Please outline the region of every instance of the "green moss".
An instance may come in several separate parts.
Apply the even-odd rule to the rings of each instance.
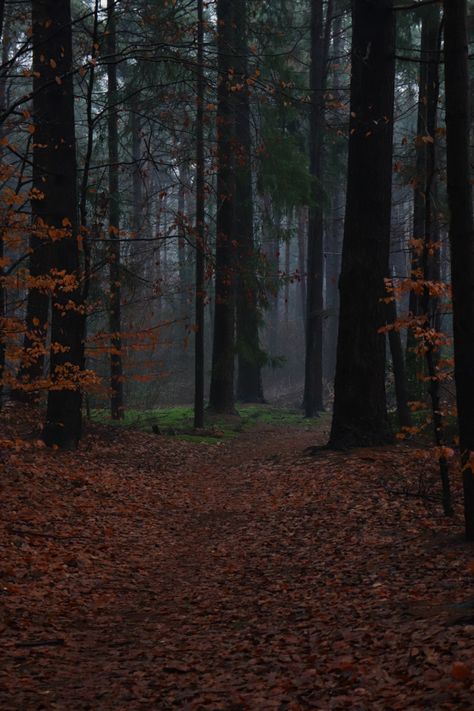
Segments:
[[[299,410],[277,408],[269,405],[243,405],[238,407],[238,415],[232,416],[223,416],[206,414],[205,428],[202,435],[194,431],[193,422],[193,410],[189,407],[174,407],[143,411],[135,410],[126,411],[124,419],[118,422],[111,420],[108,412],[104,410],[92,410],[92,420],[98,423],[147,431],[151,431],[154,426],[158,427],[163,436],[175,436],[187,441],[202,443],[215,443],[238,436],[239,433],[259,425],[293,427],[315,427],[326,423],[328,416],[324,415],[320,418],[306,419]]]

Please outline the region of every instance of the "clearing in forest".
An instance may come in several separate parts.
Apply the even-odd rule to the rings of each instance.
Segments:
[[[3,650],[0,666],[0,708],[5,711],[47,709],[100,709],[318,710],[472,709],[474,685],[474,617],[472,549],[463,542],[460,507],[454,519],[444,519],[439,508],[436,468],[428,451],[402,445],[382,449],[304,456],[305,448],[325,439],[324,430],[268,423],[216,444],[186,442],[132,430],[93,425],[76,453],[51,452],[31,442],[5,451],[1,481],[3,514],[0,529],[0,630]]]

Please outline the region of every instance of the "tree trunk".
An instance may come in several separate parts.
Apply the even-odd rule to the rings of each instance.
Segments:
[[[237,82],[243,86],[236,94],[234,103],[235,115],[236,185],[235,200],[235,233],[238,244],[238,259],[236,281],[236,318],[238,362],[237,395],[238,400],[249,403],[263,402],[263,388],[261,372],[262,356],[259,339],[259,310],[256,273],[257,263],[254,240],[254,217],[251,157],[252,145],[250,119],[250,98],[248,80],[247,0],[233,0],[235,36],[235,66]]]
[[[439,11],[438,7],[426,7],[421,10],[423,14],[422,21],[420,62],[416,151],[416,172],[414,186],[413,238],[418,242],[412,247],[411,264],[411,277],[413,281],[423,278],[423,246],[425,241],[426,199],[427,180],[431,180],[428,175],[428,165],[429,153],[433,146],[424,139],[429,134],[434,140],[435,136],[428,131],[429,113],[432,113],[433,101],[438,99],[438,82],[433,82],[433,69],[437,72],[438,61]],[[409,329],[407,335],[406,359],[409,393],[410,400],[417,401],[423,398],[426,390],[417,374],[423,373],[424,365],[423,359],[415,353],[417,343],[413,329]],[[409,299],[409,313],[416,318],[422,316],[422,296],[412,288]]]
[[[412,421],[411,412],[408,403],[408,394],[404,354],[401,340],[400,331],[395,328],[388,331],[388,338],[391,355],[395,387],[398,421],[401,428],[412,426]],[[397,308],[396,301],[392,301],[387,304],[387,324],[394,324],[397,320]]]
[[[186,334],[189,326],[188,301],[188,264],[186,244],[187,232],[186,196],[189,185],[189,178],[188,165],[181,163],[179,168],[178,205],[177,223],[178,243],[178,259],[179,281],[178,288],[179,310],[179,318],[183,320],[184,329]]]
[[[284,301],[284,317],[285,327],[288,333],[290,316],[290,294],[291,278],[290,274],[291,270],[291,245],[292,229],[291,231],[293,212],[291,209],[288,216],[288,232],[285,244],[285,278]]]
[[[385,320],[384,306],[381,301],[385,295],[384,278],[388,276],[390,243],[394,83],[395,60],[394,56],[395,22],[392,0],[381,0],[376,6],[367,0],[353,0],[353,27],[350,136],[346,214],[340,287],[340,315],[336,369],[334,413],[330,441],[331,447],[368,446],[390,442],[392,438],[386,410],[385,371],[386,358],[385,337],[379,331]]]
[[[36,402],[40,392],[36,386],[44,375],[44,369],[50,300],[49,292],[37,286],[49,274],[52,256],[49,235],[43,224],[43,207],[40,200],[32,200],[32,228],[29,240],[29,267],[30,283],[28,287],[25,320],[25,332],[16,385],[11,394],[13,400],[27,402]],[[33,52],[33,61],[38,70],[34,73],[33,84],[34,99],[33,104],[33,115],[36,131],[33,146],[33,192],[40,196],[44,189],[43,181],[44,173],[43,166],[45,149],[38,137],[40,131],[44,130],[46,135],[50,128],[46,125],[42,128],[42,123],[52,119],[48,114],[48,97],[44,86],[46,82],[44,71],[44,63],[40,61],[42,49],[34,39]],[[39,55],[36,57],[35,46]],[[35,3],[39,7],[41,3]]]
[[[426,44],[428,55],[424,58],[426,62],[426,94],[424,102],[426,106],[426,123],[424,131],[431,140],[427,143],[426,154],[424,195],[424,234],[422,260],[423,278],[431,282],[440,281],[439,246],[439,231],[434,215],[434,208],[436,192],[436,142],[437,114],[439,94],[439,65],[441,50],[441,44],[439,10],[437,6],[426,8],[427,13],[424,21],[426,37]],[[444,513],[449,517],[453,514],[448,462],[441,448],[444,444],[444,422],[442,412],[441,390],[438,369],[439,353],[432,340],[428,339],[425,356],[427,374],[429,379],[428,391],[431,402],[434,441],[441,453],[438,459],[439,463]],[[430,330],[439,328],[439,298],[430,295],[429,287],[425,286],[421,302],[421,314],[425,319],[425,328]]]
[[[342,243],[344,198],[341,190],[337,189],[333,197],[331,221],[328,233],[326,252],[326,304],[327,322],[325,344],[325,371],[327,380],[333,384],[336,360],[339,302],[338,281],[340,272]]]
[[[474,481],[472,456],[474,451],[474,232],[469,157],[470,133],[468,52],[467,29],[467,0],[444,0],[445,26],[445,72],[447,151],[447,179],[450,214],[450,235],[452,270],[455,369],[460,445],[464,468],[463,475],[466,536],[469,541],[474,540]]]
[[[133,192],[132,215],[132,229],[135,236],[140,238],[144,221],[143,208],[143,182],[141,166],[142,151],[141,138],[141,119],[133,105],[130,110],[130,123],[133,165],[132,172],[132,188]]]
[[[205,88],[204,63],[204,23],[203,0],[197,0],[197,18],[198,42],[197,65],[197,106],[196,129],[196,262],[195,289],[195,316],[196,320],[195,333],[195,380],[194,403],[194,428],[204,428],[204,378],[205,356],[204,330],[205,326],[205,212],[205,166],[204,143],[204,110]]]
[[[303,328],[306,329],[306,261],[305,256],[306,252],[305,247],[305,236],[307,233],[307,207],[299,207],[298,210],[297,236],[298,240],[298,267],[300,282],[299,280],[301,307],[301,311],[303,322]]]
[[[233,44],[234,40],[232,0],[217,0],[217,29],[218,73],[217,148],[218,155],[216,237],[215,278],[215,301],[212,367],[209,406],[211,410],[220,413],[235,413],[234,407],[235,301],[234,269],[235,265],[233,241],[235,237],[234,221],[235,195],[233,144],[233,104],[231,87],[232,75]]]
[[[107,112],[108,124],[109,184],[109,255],[110,301],[109,324],[111,336],[110,368],[111,372],[111,418],[117,420],[124,418],[122,349],[121,326],[121,290],[120,219],[119,174],[118,135],[118,90],[116,56],[117,52],[116,41],[116,31],[115,0],[107,0],[108,21],[107,26],[108,33],[106,37],[108,58],[107,69],[109,107]]]
[[[59,283],[53,292],[50,366],[52,385],[48,394],[46,422],[43,435],[46,444],[71,449],[76,447],[81,435],[82,419],[82,400],[80,376],[82,368],[83,328],[84,321],[81,311],[81,292],[79,282],[78,209],[72,57],[71,13],[69,0],[32,0],[33,47],[33,65],[36,82],[34,97],[35,141],[36,149],[33,156],[33,184],[42,194],[31,201],[36,230],[47,234],[51,239],[52,266],[72,282],[67,289]],[[48,47],[47,58],[43,53]]]
[[[4,378],[4,373],[6,354],[5,322],[6,314],[6,293],[3,281],[4,273],[4,267],[2,262],[0,268],[0,373],[0,406],[2,405]],[[0,111],[5,113],[7,100],[6,98],[7,82],[6,71],[0,72]],[[5,244],[4,239],[8,225],[2,224],[0,231],[0,260],[3,260],[5,255]],[[8,60],[9,44],[0,30],[0,37],[2,41],[2,64],[5,65]],[[0,143],[0,162],[3,164],[5,157],[5,150],[2,143]],[[0,139],[6,138],[7,131],[3,125],[0,125]],[[4,2],[1,2],[0,7],[1,15],[0,19],[3,28],[4,12]]]
[[[311,27],[311,53],[310,90],[312,98],[310,120],[310,172],[315,182],[314,203],[309,210],[307,269],[306,343],[304,405],[305,417],[312,417],[319,411],[324,411],[323,394],[323,326],[324,292],[324,248],[323,241],[324,229],[323,212],[322,161],[324,109],[324,89],[327,60],[325,42],[326,35],[323,31],[323,0],[312,0]],[[327,22],[331,23],[331,18],[327,17]]]

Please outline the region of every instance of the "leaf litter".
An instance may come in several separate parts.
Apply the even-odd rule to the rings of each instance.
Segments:
[[[92,426],[76,454],[45,450],[30,436],[34,421],[2,416],[6,446],[2,445],[2,519],[0,525],[0,708],[5,711],[37,709],[179,709],[300,711],[305,709],[370,711],[474,709],[474,647],[473,550],[463,541],[460,482],[453,482],[458,505],[454,520],[441,517],[439,501],[434,452],[405,445],[345,453],[322,452],[316,457],[302,456],[316,434],[293,427],[258,428],[218,446],[181,442],[140,432]]]

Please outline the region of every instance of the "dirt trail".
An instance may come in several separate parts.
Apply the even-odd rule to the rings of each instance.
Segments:
[[[447,604],[464,598],[472,580],[472,551],[460,541],[461,520],[446,521],[417,498],[390,495],[394,483],[413,486],[421,455],[403,448],[305,458],[302,451],[316,440],[312,430],[259,428],[223,445],[194,445],[137,433],[111,434],[106,444],[103,432],[92,433],[77,456],[35,451],[10,468],[4,482],[6,515],[0,541],[3,658],[0,664],[0,709],[42,709],[159,709],[259,710],[348,709],[363,711],[401,709],[473,709],[474,627],[468,618],[452,626]]]

